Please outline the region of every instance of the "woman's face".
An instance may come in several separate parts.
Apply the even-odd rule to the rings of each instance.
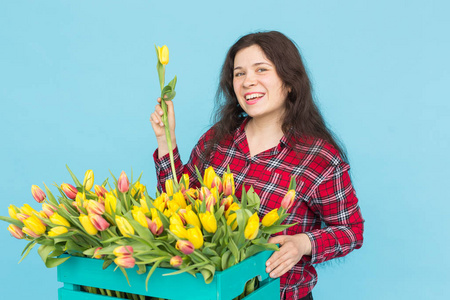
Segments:
[[[273,63],[267,59],[261,48],[257,45],[253,45],[237,52],[234,62],[233,85],[235,94],[240,105],[249,116],[255,119],[278,122],[283,115],[285,107],[285,103],[288,92],[279,76]]]

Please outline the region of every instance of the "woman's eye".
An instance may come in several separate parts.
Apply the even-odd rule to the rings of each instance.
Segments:
[[[268,70],[264,68],[260,68],[256,70],[258,71],[256,72],[263,72]]]
[[[243,72],[238,72],[240,73],[235,73],[234,77],[239,77],[243,75]]]

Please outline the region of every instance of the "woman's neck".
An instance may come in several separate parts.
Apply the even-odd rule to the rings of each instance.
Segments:
[[[250,153],[251,158],[252,157],[258,154],[274,147],[278,145],[280,141],[284,134],[281,127],[281,122],[277,122],[264,120],[258,121],[260,120],[250,119],[246,125],[245,130]]]

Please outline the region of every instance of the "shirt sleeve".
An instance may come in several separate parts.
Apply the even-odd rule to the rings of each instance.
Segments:
[[[345,256],[353,250],[361,247],[363,242],[364,221],[362,217],[355,191],[352,185],[348,172],[349,166],[342,162],[339,165],[332,167],[328,174],[313,193],[311,198],[310,205],[314,212],[320,216],[322,221],[325,223],[325,227],[306,233],[310,239],[312,244],[312,250],[311,263],[320,263],[327,260],[338,257]]]

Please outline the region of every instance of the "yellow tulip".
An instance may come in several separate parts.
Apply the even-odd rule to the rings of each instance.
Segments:
[[[228,217],[231,212],[231,211],[235,211],[239,209],[240,209],[240,208],[238,204],[234,202],[234,204],[233,202],[225,213],[225,217],[228,218]]]
[[[139,182],[136,182],[131,192],[132,197],[133,197],[137,194],[138,194],[138,198],[143,192],[144,194],[145,188],[145,186]]]
[[[169,218],[172,214],[172,211],[168,209],[165,209],[163,213],[165,216]]]
[[[215,218],[214,214],[208,211],[204,212],[206,213],[200,213],[199,216],[200,219],[204,229],[208,232],[211,233],[215,233],[217,229],[217,222]]]
[[[48,236],[55,237],[68,232],[68,231],[67,227],[63,226],[56,226],[58,227],[54,227],[48,232]]]
[[[87,170],[85,173],[84,182],[83,180],[83,185],[87,191],[91,190],[94,184],[94,174],[92,170]]]
[[[237,227],[238,226],[237,221],[235,221],[237,217],[236,213],[234,213],[230,215],[229,216],[227,219],[227,224],[231,226],[232,230],[235,230]]]
[[[69,222],[63,217],[61,216],[56,212],[51,216],[50,215],[50,220],[53,224],[58,225],[69,227],[71,226]]]
[[[99,232],[98,231],[94,226],[90,220],[88,215],[82,214],[79,216],[79,220],[86,232],[90,235],[95,235]]]
[[[186,201],[181,191],[179,191],[173,195],[173,200],[171,201],[175,201],[181,208],[185,209],[187,205],[186,202]]]
[[[174,213],[177,212],[180,207],[178,203],[172,200],[167,203],[168,209],[172,212],[170,213]]]
[[[165,45],[161,46],[163,47],[157,47],[158,49],[158,58],[161,64],[163,65],[167,65],[169,61],[169,51],[167,46]]]
[[[184,226],[183,222],[181,218],[178,214],[174,213],[176,214],[172,214],[172,216],[170,218],[170,224],[176,224],[182,226]]]
[[[278,209],[277,208],[272,210],[264,216],[261,223],[265,226],[268,227],[273,225],[279,218],[278,211],[277,211]]]
[[[199,227],[192,227],[194,228],[189,228],[187,231],[187,239],[194,245],[195,249],[198,249],[202,247],[204,242],[203,235]]]
[[[20,212],[19,208],[18,208],[14,205],[11,204],[8,208],[8,212],[11,218],[18,220],[17,215],[16,217],[17,213],[21,213]]]
[[[187,210],[184,216],[187,223],[191,225],[195,226],[199,228],[201,228],[201,224],[199,219],[195,212],[191,210]]]
[[[122,234],[122,235],[126,237],[130,237],[130,235],[134,235],[135,232],[133,227],[131,225],[125,218],[120,216],[116,216],[115,218],[117,226]]]
[[[20,210],[21,212],[22,213],[30,216],[39,213],[28,204],[24,204],[21,208]]]
[[[144,213],[144,214],[149,213],[149,209],[145,198],[141,198],[140,200],[141,208]]]
[[[188,190],[189,188],[189,175],[187,174],[183,174],[180,180],[180,186],[183,186],[185,190]]]
[[[141,225],[145,228],[148,228],[148,225],[146,217],[144,213],[141,209],[140,207],[134,206],[132,211],[132,215],[134,219],[135,220]]]
[[[105,197],[105,209],[108,214],[112,215],[112,213],[116,211],[117,202],[117,198],[112,194],[111,193],[107,193]]]
[[[173,194],[174,189],[173,184],[173,180],[171,179],[169,179],[165,181],[165,189],[168,196],[172,196]]]
[[[172,224],[169,226],[169,230],[178,237],[181,238],[187,238],[187,231],[184,227],[184,226],[176,224]]]
[[[259,218],[256,212],[248,219],[248,221],[244,231],[244,235],[246,239],[252,240],[257,236],[259,229]]]
[[[24,220],[23,222],[25,226],[34,232],[35,234],[40,236],[41,235],[46,232],[46,226],[43,224],[42,223],[40,219],[34,215],[32,215]]]
[[[204,183],[210,190],[212,186],[211,186],[214,179],[217,176],[212,166],[211,166],[207,168],[204,173]]]

